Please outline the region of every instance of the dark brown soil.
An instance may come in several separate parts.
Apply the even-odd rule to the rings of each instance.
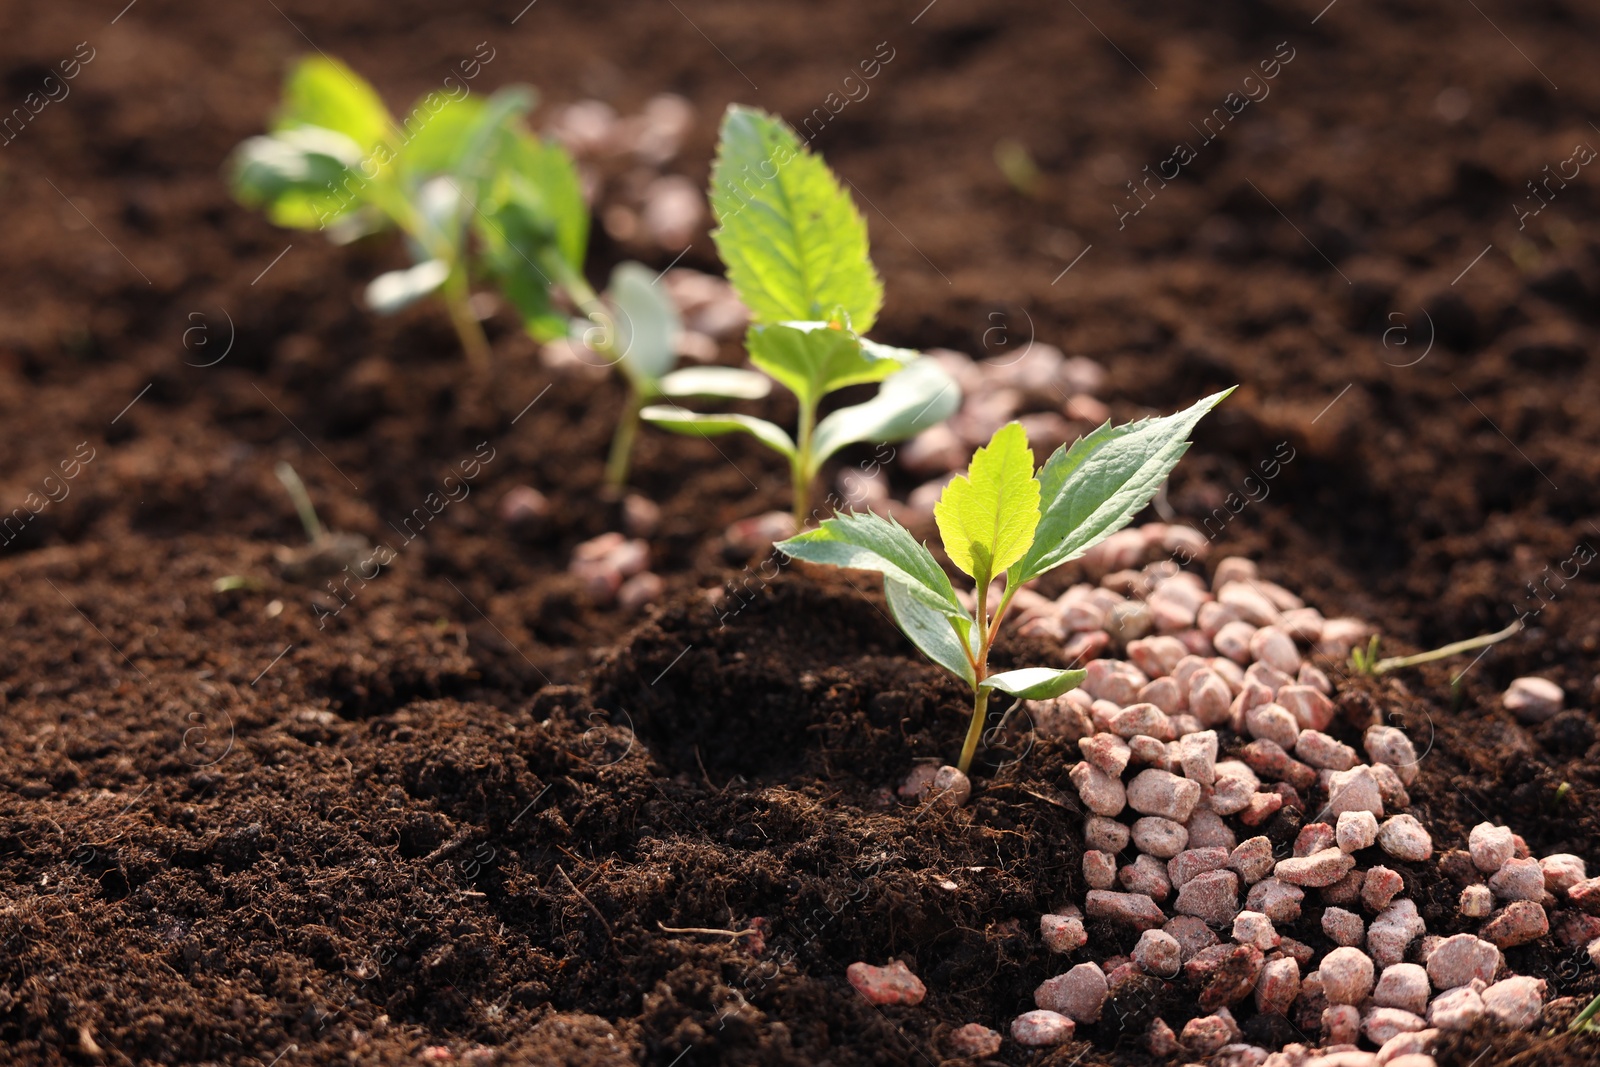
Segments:
[[[391,1063],[489,1045],[512,1063],[941,1063],[947,1031],[969,1020],[1003,1028],[1055,967],[1037,944],[1037,913],[1082,894],[1068,751],[1043,740],[990,754],[968,808],[921,810],[885,793],[918,757],[953,754],[962,733],[962,693],[898,638],[874,589],[856,577],[743,571],[720,541],[729,521],[786,504],[781,468],[752,445],[644,435],[634,484],[665,511],[651,550],[668,595],[642,619],[595,604],[564,568],[572,546],[619,523],[597,483],[619,393],[613,382],[550,375],[509,319],[495,320],[496,410],[463,417],[461,357],[436,307],[378,320],[358,306],[364,281],[402,259],[390,241],[341,248],[274,228],[229,200],[217,170],[232,144],[262,128],[286,63],[313,45],[349,60],[398,106],[432,87],[482,40],[497,49],[483,87],[533,80],[553,103],[599,95],[627,111],[662,89],[685,93],[701,110],[681,171],[703,181],[719,110],[736,99],[801,118],[885,41],[895,57],[815,141],[862,194],[888,291],[883,340],[1003,356],[1033,337],[1105,362],[1119,420],[1242,382],[1173,479],[1171,505],[1198,526],[1284,441],[1295,451],[1269,495],[1220,525],[1216,554],[1244,553],[1326,612],[1371,618],[1400,650],[1431,646],[1537,615],[1450,687],[1465,661],[1342,686],[1349,731],[1373,713],[1399,717],[1428,750],[1412,799],[1442,848],[1486,816],[1509,823],[1539,852],[1575,851],[1597,866],[1596,569],[1562,564],[1600,540],[1600,381],[1592,367],[1600,292],[1600,198],[1586,169],[1519,229],[1514,207],[1581,142],[1600,146],[1595,13],[1573,4],[1223,4],[887,3],[570,3],[438,4],[141,2],[0,7],[4,108],[16,107],[87,40],[93,60],[0,151],[7,225],[0,227],[0,513],[41,492],[56,498],[0,548],[0,1061],[20,1063]],[[273,553],[303,538],[272,472],[281,459],[300,470],[329,526],[390,543],[398,558],[340,610],[325,587],[285,581]],[[1138,1032],[1156,1011],[1176,1027],[1196,1010],[1184,995],[1131,989],[1083,1043],[1002,1063],[1145,1063]],[[1597,1063],[1594,1039],[1481,1033],[1451,1041],[1440,1065]],[[920,1008],[872,1009],[844,982],[847,964],[899,956],[929,985]],[[1534,670],[1562,683],[1572,711],[1530,730],[1498,708],[1504,684]],[[1586,1002],[1600,978],[1575,950],[1540,946],[1511,951],[1513,965]],[[459,462],[490,457],[470,492],[408,542],[395,528]],[[1291,55],[1270,88],[1208,145],[1193,128],[1266,61]],[[1118,229],[1128,180],[1192,142],[1198,158]],[[1453,886],[1422,865],[1403,872],[1436,933],[1454,931]],[[539,528],[507,530],[494,503],[519,483],[549,493],[554,516]],[[1032,198],[1013,190],[992,160],[998,138],[1026,144],[1043,174]],[[626,254],[671,260],[596,237],[595,276]],[[1018,641],[1001,656],[1049,663],[1052,650]],[[760,938],[664,932],[662,926],[763,931]],[[681,262],[717,269],[704,236]],[[1321,944],[1311,907],[1293,935]]]

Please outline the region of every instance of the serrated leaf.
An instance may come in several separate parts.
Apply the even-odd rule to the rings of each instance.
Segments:
[[[616,310],[616,350],[627,368],[645,381],[655,383],[670,370],[676,360],[676,341],[681,328],[681,322],[675,305],[663,289],[654,284],[656,273],[636,262],[624,262],[615,268],[610,279],[608,291]]]
[[[796,448],[793,441],[783,429],[765,420],[738,414],[699,414],[671,405],[650,405],[641,410],[641,418],[670,431],[691,436],[713,437],[738,432],[750,434],[774,450],[792,458]]]
[[[1062,670],[1047,668],[1024,668],[989,676],[980,683],[982,687],[995,689],[1025,699],[1040,700],[1056,697],[1077,687],[1086,677],[1087,671],[1082,669]]]
[[[368,285],[365,292],[365,301],[372,310],[381,314],[393,313],[439,288],[449,275],[449,266],[442,260],[430,258],[407,269],[387,272],[376,277]]]
[[[766,376],[746,369],[720,366],[685,367],[664,375],[656,384],[661,394],[674,397],[702,396],[735,399],[761,399],[771,392],[771,380]]]
[[[343,63],[325,56],[308,56],[298,62],[287,77],[284,92],[284,103],[275,125],[277,131],[306,124],[345,134],[366,153],[390,136],[392,121],[385,105],[373,87]]]
[[[817,529],[804,532],[775,546],[793,558],[848,568],[876,571],[905,584],[907,592],[946,617],[971,624],[971,617],[957,598],[949,579],[929,550],[898,523],[869,512],[840,514],[823,521]]]
[[[847,385],[880,381],[903,369],[906,363],[896,355],[879,354],[863,346],[861,338],[844,326],[823,321],[796,321],[750,327],[746,342],[751,362],[795,393],[803,405],[814,407],[823,396]],[[887,349],[891,354],[907,350]]]
[[[822,319],[836,305],[843,306],[860,334],[869,331],[882,302],[882,284],[870,262],[866,224],[849,196],[823,161],[801,145],[793,131],[781,120],[762,111],[735,105],[729,108],[723,120],[709,194],[718,226],[712,235],[727,269],[728,278],[758,323]]]
[[[1040,518],[1040,484],[1033,476],[1033,458],[1022,425],[1012,421],[995,432],[988,445],[975,451],[968,474],[955,477],[946,487],[934,510],[944,547],[952,562],[982,586],[1027,554]]]
[[[1188,436],[1201,418],[1232,392],[1232,388],[1202,399],[1183,412],[1114,427],[1107,424],[1054,453],[1040,471],[1041,515],[1032,548],[1008,577],[1008,584],[1018,585],[1077,557],[1127,524],[1153,497],[1189,446]]]
[[[812,451],[817,464],[847,445],[859,442],[893,442],[906,439],[954,414],[961,404],[960,386],[933,359],[919,358],[904,369],[885,379],[877,395],[869,401],[834,411],[819,422],[812,438]]]
[[[962,641],[946,615],[930,607],[903,582],[890,576],[884,583],[886,598],[894,619],[904,635],[928,658],[971,686],[975,678],[972,663],[963,652]]]

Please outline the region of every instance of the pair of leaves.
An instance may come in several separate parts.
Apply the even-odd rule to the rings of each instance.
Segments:
[[[806,458],[807,469],[814,470],[837,451],[850,444],[862,442],[892,442],[906,439],[949,417],[960,405],[960,391],[953,380],[934,360],[919,357],[904,365],[894,360],[896,368],[870,401],[838,409],[817,422]],[[676,406],[652,405],[641,411],[644,418],[673,432],[708,437],[737,432],[748,433],[792,460],[798,455],[798,445],[785,430],[773,423],[755,417],[733,414],[700,414]]]
[[[803,407],[814,409],[825,395],[850,385],[880,382],[909,365],[919,354],[913,351],[878,344],[856,334],[845,317],[822,321],[789,321],[751,328],[745,339],[752,363],[794,392]]]
[[[919,650],[971,687],[997,690],[1025,699],[1046,699],[1058,696],[1078,686],[1088,673],[1082,669],[1024,668],[987,675],[977,683],[974,665],[980,655],[978,625],[966,613],[955,619],[930,607],[902,580],[885,576],[885,593],[892,614],[898,626]]]
[[[967,474],[952,481],[935,507],[936,519],[950,560],[982,585],[1005,572],[1008,595],[1023,583],[1077,557],[1127,524],[1150,499],[1187,449],[1193,426],[1231,391],[1210,395],[1180,413],[1113,428],[1109,423],[1055,452],[1034,477],[1032,454],[1019,423],[1003,426],[975,456]],[[989,620],[974,620],[956,600],[949,580],[929,550],[896,523],[869,513],[837,517],[777,545],[791,558],[883,573],[886,595],[898,626],[921,651],[971,685],[979,643],[973,629]],[[1083,672],[1055,672],[1003,690],[1025,696],[1058,695],[1077,684]]]

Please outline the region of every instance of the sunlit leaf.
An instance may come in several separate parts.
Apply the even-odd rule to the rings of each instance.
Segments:
[[[759,324],[823,319],[833,307],[842,305],[860,334],[871,329],[882,301],[882,285],[870,261],[866,225],[848,194],[823,161],[803,146],[783,121],[762,111],[736,105],[729,108],[722,123],[717,157],[711,174],[710,197],[718,226],[713,235],[730,281]]]
[[[967,475],[957,476],[947,485],[934,510],[946,553],[954,564],[982,585],[1023,557],[1030,547],[1039,518],[1040,484],[1033,476],[1033,458],[1022,425],[1013,421],[998,429],[987,445],[976,450]]]

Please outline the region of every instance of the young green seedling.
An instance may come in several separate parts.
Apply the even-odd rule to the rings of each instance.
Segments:
[[[728,399],[759,399],[770,393],[770,379],[753,371],[733,367],[703,366],[673,370],[681,322],[675,305],[658,284],[658,274],[637,263],[625,262],[613,270],[608,287],[610,310],[591,311],[587,330],[582,322],[573,324],[585,346],[612,359],[621,368],[627,387],[625,406],[615,432],[606,469],[606,484],[615,490],[625,483],[642,406],[660,398],[712,397]]]
[[[508,87],[485,100],[470,96],[455,101],[434,93],[422,99],[402,124],[395,121],[373,88],[341,62],[320,56],[299,61],[287,78],[282,106],[269,135],[250,138],[237,147],[229,165],[235,197],[248,206],[264,208],[274,223],[290,228],[326,231],[334,242],[344,243],[394,225],[405,235],[415,265],[380,275],[367,286],[366,301],[373,310],[387,314],[437,290],[471,364],[481,374],[489,369],[490,347],[467,301],[474,274],[487,276],[521,315],[528,330],[541,341],[564,335],[568,324],[550,301],[551,286],[581,275],[589,218],[574,166],[562,147],[530,135],[520,124],[536,98],[529,87]]]
[[[1080,684],[1086,671],[1035,667],[990,674],[988,656],[1012,598],[1024,584],[1075,558],[1129,523],[1151,499],[1188,448],[1190,431],[1231,389],[1203,399],[1181,413],[1113,427],[1108,423],[1070,445],[1059,447],[1036,473],[1022,426],[1014,421],[1001,428],[973,457],[968,473],[951,480],[936,506],[935,517],[949,560],[975,582],[976,614],[967,611],[935,556],[900,524],[869,512],[839,515],[776,546],[792,558],[882,573],[888,605],[901,631],[923,653],[966,683],[974,691],[973,710],[957,768],[966,773],[982,736],[991,689],[1029,700],[1059,696]],[[990,583],[1004,574],[1006,583],[991,613]]]
[[[1521,631],[1525,622],[1519,618],[1500,631],[1448,644],[1439,648],[1408,656],[1377,658],[1381,640],[1377,634],[1372,636],[1366,649],[1353,648],[1350,655],[1351,673],[1377,676],[1397,669],[1431,662],[1501,642]]]
[[[671,403],[645,407],[644,419],[675,432],[705,436],[744,432],[785,456],[790,461],[795,528],[804,528],[816,476],[825,460],[849,443],[901,441],[945,419],[960,407],[960,389],[936,363],[912,351],[879,344],[863,336],[872,326],[882,302],[882,285],[870,260],[865,222],[827,165],[803,146],[787,124],[761,111],[733,105],[724,118],[709,194],[719,226],[712,235],[727,267],[728,279],[753,316],[746,343],[752,364],[795,394],[799,410],[796,436],[766,420],[738,414],[698,414]],[[823,397],[848,385],[883,382],[875,398],[817,419]]]

